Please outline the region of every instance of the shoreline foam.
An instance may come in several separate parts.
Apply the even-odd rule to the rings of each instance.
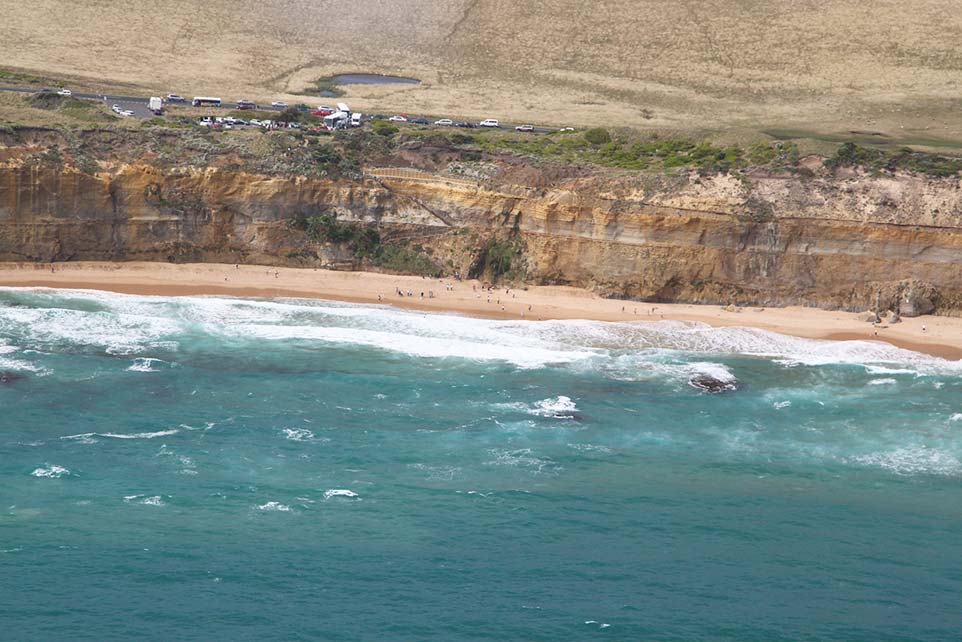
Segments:
[[[738,312],[729,312],[716,305],[666,304],[603,299],[583,289],[555,286],[535,286],[506,293],[504,286],[489,293],[476,281],[443,280],[385,274],[242,265],[202,264],[76,262],[48,264],[0,263],[0,286],[100,290],[128,294],[167,296],[210,295],[275,298],[288,297],[334,300],[355,303],[379,303],[409,310],[458,313],[481,318],[529,320],[655,321],[664,320],[699,322],[714,327],[749,327],[802,338],[838,341],[878,341],[948,360],[962,360],[962,319],[934,316],[906,319],[897,326],[877,328],[859,319],[859,314],[802,307],[770,308],[745,308]],[[414,292],[414,296],[397,296],[396,289]]]

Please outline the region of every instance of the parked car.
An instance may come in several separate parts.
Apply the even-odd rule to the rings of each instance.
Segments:
[[[514,128],[519,132],[533,132],[535,128],[531,125],[521,125]]]
[[[384,115],[380,114],[376,114],[369,117],[373,120],[386,120],[388,117]]]
[[[110,107],[112,111],[119,114],[122,110],[122,109],[118,104],[114,104]]]
[[[277,108],[283,109],[288,107],[288,104],[286,102],[278,101],[273,101],[271,104],[272,107]]]
[[[72,91],[69,89],[65,88],[61,88],[61,89],[57,91],[57,94],[63,96],[72,96]]]
[[[452,126],[454,125],[454,121],[450,119],[444,118],[438,120],[434,122],[434,125],[441,126]]]
[[[241,110],[253,110],[257,108],[256,104],[252,101],[245,99],[238,100],[236,105],[236,109]]]
[[[482,127],[496,128],[500,127],[500,122],[496,119],[485,119],[479,123],[479,126]]]
[[[466,128],[471,129],[478,127],[473,123],[465,121],[460,121],[456,123],[455,122],[455,126],[462,128]]]
[[[413,118],[408,121],[412,123],[413,124],[426,125],[431,123],[428,119],[421,117],[416,117],[418,118]]]
[[[572,127],[566,127],[558,130],[558,132],[573,132],[576,130]]]
[[[131,110],[127,109],[120,112],[121,115],[126,117],[130,117],[134,116],[134,112]]]
[[[166,102],[173,103],[185,103],[186,99],[179,95],[170,93],[165,96]]]
[[[405,115],[396,115],[389,118],[389,121],[398,122],[408,122],[409,118]]]
[[[251,126],[259,126],[261,125],[261,121],[257,119],[252,119],[247,122]]]

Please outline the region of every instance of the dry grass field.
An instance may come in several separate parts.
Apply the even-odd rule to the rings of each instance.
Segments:
[[[176,0],[154,1],[54,0],[0,1],[0,65],[67,78],[78,86],[100,87],[103,81],[132,84],[154,91],[300,101],[297,93],[319,77],[341,72],[382,72],[423,78],[422,86],[350,86],[345,97],[357,110],[393,111],[577,125],[603,123],[648,129],[754,131],[776,129],[836,135],[854,131],[933,141],[962,138],[962,15],[957,0],[603,0],[355,0],[351,3],[328,0]]]

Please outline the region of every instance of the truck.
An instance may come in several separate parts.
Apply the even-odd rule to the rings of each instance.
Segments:
[[[163,101],[161,97],[150,97],[148,106],[150,110],[156,115],[161,115],[163,111]]]

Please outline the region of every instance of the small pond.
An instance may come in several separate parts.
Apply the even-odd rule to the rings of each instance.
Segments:
[[[378,74],[356,73],[341,74],[330,77],[331,82],[338,85],[355,84],[420,84],[420,80],[413,78],[409,78]]]

